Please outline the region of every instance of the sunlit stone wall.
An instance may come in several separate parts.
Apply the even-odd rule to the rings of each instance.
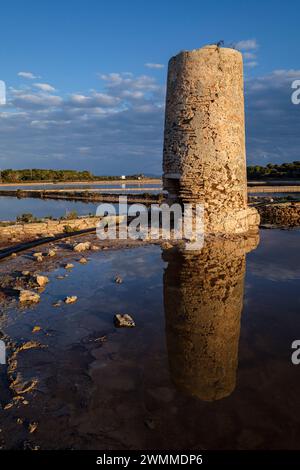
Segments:
[[[257,211],[247,206],[247,196],[243,78],[243,66],[242,55],[237,50],[210,45],[196,50],[181,52],[169,61],[166,106],[163,162],[163,184],[169,195],[170,200],[176,200],[181,202],[203,203],[205,211],[205,232],[242,233],[258,227],[259,219]]]

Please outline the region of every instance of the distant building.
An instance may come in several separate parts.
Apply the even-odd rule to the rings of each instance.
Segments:
[[[126,180],[126,176],[124,175],[122,175],[121,178],[122,180]]]

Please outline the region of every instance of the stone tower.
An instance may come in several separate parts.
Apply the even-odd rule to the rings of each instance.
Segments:
[[[243,304],[244,280],[246,261],[246,252],[252,249],[257,245],[258,237],[241,238],[243,240],[223,240],[216,238],[211,241],[207,241],[200,252],[183,251],[179,249],[164,250],[163,258],[168,264],[164,274],[164,301],[166,324],[166,340],[171,378],[178,389],[186,394],[194,396],[206,401],[214,401],[230,395],[235,388],[238,363],[238,351],[240,332],[240,321]]]
[[[198,203],[204,206],[205,233],[245,233],[258,227],[259,217],[256,210],[247,206],[247,191],[245,145],[244,101],[243,84],[243,64],[241,52],[230,48],[221,48],[211,45],[195,50],[182,52],[170,59],[168,71],[163,162],[163,185],[169,196],[169,200],[184,203]]]

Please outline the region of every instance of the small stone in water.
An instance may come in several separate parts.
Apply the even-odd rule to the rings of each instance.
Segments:
[[[78,297],[76,296],[69,296],[65,298],[64,302],[67,304],[75,303],[77,301]]]
[[[29,431],[29,433],[31,433],[35,432],[38,426],[38,423],[34,422],[30,423],[28,427]]]
[[[114,277],[116,278],[114,279],[117,284],[121,284],[123,281],[123,279],[119,276],[118,275]]]
[[[130,328],[135,327],[135,323],[133,319],[130,315],[126,314],[116,314],[114,318],[114,322],[116,327],[123,327]]]
[[[64,266],[66,270],[67,269],[71,269],[75,266],[71,263],[69,263]]]
[[[41,327],[39,326],[34,326],[32,330],[32,333],[35,333],[40,331],[41,329]]]
[[[79,263],[84,264],[86,264],[88,262],[86,258],[82,257],[83,258],[79,259]]]

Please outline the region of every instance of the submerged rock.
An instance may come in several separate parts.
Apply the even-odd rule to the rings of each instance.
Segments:
[[[116,275],[114,279],[115,283],[120,284],[124,281],[123,280],[120,276]]]
[[[23,303],[24,302],[29,302],[36,303],[40,301],[40,296],[38,293],[28,290],[20,290],[19,295],[19,301]]]
[[[89,261],[84,257],[81,258],[81,260],[80,258],[78,262],[82,264],[85,264]]]
[[[122,327],[131,328],[136,326],[134,321],[132,317],[128,314],[116,314],[114,317],[114,322],[116,327]]]

